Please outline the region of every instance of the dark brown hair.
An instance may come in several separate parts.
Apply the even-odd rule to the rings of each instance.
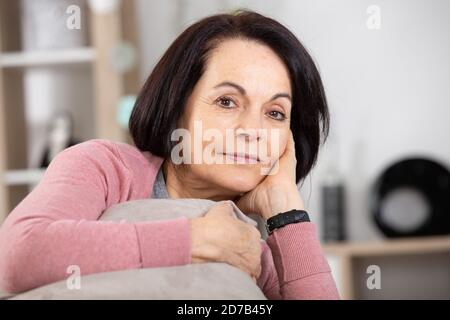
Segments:
[[[171,45],[154,68],[139,94],[130,118],[129,127],[135,145],[142,151],[148,151],[160,157],[169,158],[172,148],[176,142],[171,141],[170,137],[184,111],[185,104],[195,85],[203,74],[208,53],[223,40],[235,38],[254,40],[270,47],[282,60],[288,68],[292,90],[291,128],[295,142],[297,163],[296,172],[296,183],[305,178],[315,164],[321,141],[321,132],[326,139],[329,128],[329,115],[325,93],[319,73],[311,57],[295,35],[277,21],[252,11],[240,11],[235,14],[220,14],[205,18],[187,28]]]

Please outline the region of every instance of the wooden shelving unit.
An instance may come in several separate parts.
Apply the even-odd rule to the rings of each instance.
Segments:
[[[18,68],[36,66],[47,66],[63,64],[92,63],[96,61],[96,51],[94,48],[86,47],[87,48],[67,49],[45,51],[45,50],[33,52],[17,52],[5,53],[0,56],[0,68]]]
[[[323,249],[332,267],[341,295],[345,299],[450,299],[450,236],[444,236],[422,237],[361,243],[339,243],[323,245]],[[373,289],[368,289],[365,282],[370,275],[366,271],[369,265],[380,265],[381,275],[381,290]]]
[[[138,65],[123,75],[114,69],[110,59],[112,49],[124,40],[137,46],[136,25],[136,19],[134,9],[134,0],[121,1],[116,9],[107,11],[99,12],[90,7],[89,12],[89,25],[90,33],[89,46],[77,48],[29,52],[22,51],[20,25],[20,1],[0,0],[0,224],[7,215],[29,192],[29,186],[37,183],[42,175],[44,170],[33,168],[27,168],[27,149],[23,81],[23,71],[30,67],[46,67],[50,68],[82,65],[86,65],[91,75],[94,84],[92,101],[95,126],[94,130],[95,134],[92,138],[102,138],[130,142],[128,132],[121,128],[116,119],[116,108],[119,100],[126,94],[136,94],[139,88]]]
[[[23,170],[7,170],[4,174],[4,178],[3,182],[6,186],[23,185],[28,185],[37,184],[40,180],[46,169],[25,169]]]

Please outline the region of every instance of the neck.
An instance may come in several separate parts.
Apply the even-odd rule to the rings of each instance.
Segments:
[[[167,191],[170,197],[176,199],[183,198],[206,199],[215,201],[230,200],[234,200],[239,194],[234,193],[214,185],[209,184],[204,181],[193,176],[189,171],[184,169],[177,171],[176,170],[171,162],[165,160],[162,165],[163,167],[163,172],[166,184]]]

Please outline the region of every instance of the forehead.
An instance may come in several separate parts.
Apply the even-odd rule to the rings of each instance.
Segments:
[[[268,46],[252,40],[240,39],[231,39],[223,41],[214,49],[210,53],[206,66],[204,76],[208,81],[214,81],[219,82],[224,80],[237,82],[248,89],[260,87],[266,90],[291,91],[289,73],[284,63],[272,49]],[[216,84],[210,83],[211,87]]]

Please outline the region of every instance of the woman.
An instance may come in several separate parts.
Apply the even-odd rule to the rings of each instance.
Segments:
[[[99,139],[85,142],[64,150],[52,161],[39,185],[16,207],[3,224],[0,234],[0,286],[7,292],[19,292],[66,278],[68,265],[79,265],[82,274],[137,268],[159,267],[218,261],[228,263],[241,269],[254,279],[269,299],[335,299],[339,297],[327,263],[322,253],[314,225],[307,221],[285,225],[273,231],[261,247],[259,233],[256,228],[232,217],[229,201],[221,202],[200,218],[135,223],[98,221],[103,211],[117,203],[150,197],[197,198],[234,201],[244,213],[256,213],[266,220],[280,213],[305,209],[296,185],[310,172],[316,160],[322,132],[326,137],[328,129],[328,111],[321,79],[311,58],[295,36],[278,22],[253,12],[240,12],[234,15],[224,14],[206,18],[192,25],[177,38],[158,63],[140,92],[130,120],[130,130],[136,146]],[[209,154],[213,161],[180,161],[174,150],[180,140],[189,147],[178,151],[182,159],[198,159],[201,151],[203,156],[208,143],[192,134],[174,142],[173,133],[180,129],[189,134],[199,130],[203,134],[213,130],[222,137],[230,132],[236,148],[216,145]],[[249,152],[257,145],[268,152]],[[236,152],[243,145],[245,152]]]

